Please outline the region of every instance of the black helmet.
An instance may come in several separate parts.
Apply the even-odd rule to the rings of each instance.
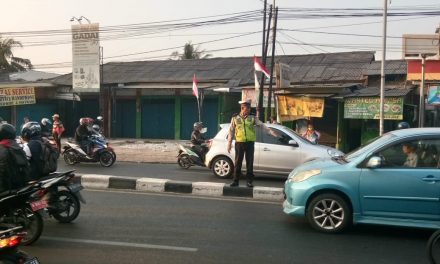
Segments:
[[[0,140],[7,139],[15,139],[16,135],[16,131],[15,127],[10,124],[4,123],[2,124],[0,124]]]
[[[201,122],[195,122],[193,125],[193,129],[196,130],[201,130],[203,127],[203,123]]]
[[[21,136],[24,138],[30,138],[41,135],[41,127],[39,123],[34,121],[30,121],[32,122],[27,122],[23,127],[21,131]]]
[[[410,128],[410,125],[406,122],[399,122],[397,126],[397,129],[405,129]]]

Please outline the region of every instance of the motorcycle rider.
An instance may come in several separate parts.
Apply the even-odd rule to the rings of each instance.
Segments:
[[[95,125],[98,125],[99,127],[98,132],[102,134],[103,134],[103,127],[104,123],[103,118],[102,116],[97,116],[97,117],[95,121]]]
[[[22,163],[22,165],[28,167],[29,165],[26,159],[22,149],[15,140],[16,135],[16,131],[15,127],[10,124],[2,123],[0,126],[0,193],[5,191],[24,186],[28,176],[23,174],[19,175],[15,175],[12,171],[21,165],[16,163]],[[23,158],[19,160],[17,159],[15,160],[15,164],[13,164],[14,160],[10,158],[10,150],[16,152],[21,152]],[[18,178],[13,179],[13,175]]]
[[[50,127],[52,123],[50,121],[48,118],[42,118],[41,123],[40,121],[41,131],[41,135],[44,137],[50,137],[52,134],[52,128]]]
[[[21,131],[21,136],[25,143],[23,148],[29,161],[30,165],[30,176],[32,180],[36,180],[43,176],[43,171],[42,164],[40,160],[42,155],[42,146],[41,127],[39,123],[34,121],[31,121],[24,124]]]
[[[208,151],[209,150],[207,146],[203,145],[203,143],[207,143],[209,141],[205,139],[205,138],[203,134],[206,132],[206,128],[203,127],[203,123],[201,122],[195,122],[193,125],[193,131],[191,135],[191,147],[195,153],[196,152],[199,156],[203,162],[205,160],[205,156]]]
[[[80,124],[76,129],[74,137],[75,140],[81,147],[85,151],[87,155],[86,157],[90,159],[91,157],[91,145],[92,143],[89,138],[93,133],[89,128],[89,118],[80,118],[79,122]]]

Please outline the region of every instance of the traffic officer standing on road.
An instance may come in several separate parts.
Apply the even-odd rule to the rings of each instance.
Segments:
[[[253,187],[253,180],[254,176],[253,172],[254,152],[254,147],[256,139],[256,126],[262,126],[266,133],[269,133],[278,138],[278,135],[267,127],[259,120],[254,116],[250,114],[251,100],[246,100],[244,101],[239,101],[241,108],[240,113],[232,118],[229,132],[227,150],[229,154],[232,147],[232,141],[235,135],[235,164],[233,178],[233,182],[229,185],[232,187],[238,186],[241,172],[243,158],[246,157],[246,167],[247,187]]]

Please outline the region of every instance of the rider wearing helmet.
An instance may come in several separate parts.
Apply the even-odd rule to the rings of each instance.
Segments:
[[[29,160],[31,173],[30,175],[31,179],[37,179],[43,176],[43,171],[41,159],[42,153],[42,146],[41,127],[39,123],[34,121],[31,121],[24,124],[21,131],[21,136],[25,143],[23,148]]]
[[[91,140],[90,142],[89,137],[93,134],[89,127],[88,128],[90,120],[89,118],[80,118],[79,122],[80,124],[77,128],[75,132],[74,138],[77,143],[81,146],[84,151],[85,149],[88,158],[90,158],[91,144]]]
[[[205,133],[206,128],[203,127],[203,123],[201,122],[195,122],[193,125],[193,131],[191,135],[191,147],[201,158],[203,162],[205,158],[205,154],[207,153],[208,149],[207,147],[202,144],[208,142],[203,135],[203,133]]]
[[[24,164],[25,166],[29,166],[22,148],[19,146],[15,140],[15,127],[10,124],[2,123],[0,126],[0,193],[11,189],[18,188],[24,186],[24,179],[12,179],[13,175],[12,170],[20,163]],[[18,160],[14,160],[10,158],[12,152],[20,152],[22,159]],[[24,177],[25,175],[21,175]]]
[[[104,121],[102,116],[97,116],[96,120],[95,121],[95,125],[98,125],[99,127],[98,132],[102,134],[103,133],[103,129]]]
[[[406,122],[399,122],[397,126],[397,129],[405,129],[410,128],[410,125]]]
[[[41,135],[44,137],[50,137],[52,133],[52,128],[50,127],[52,123],[50,121],[48,118],[42,118],[41,123],[40,121],[41,131]]]

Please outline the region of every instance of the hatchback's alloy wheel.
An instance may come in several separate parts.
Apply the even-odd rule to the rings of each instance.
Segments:
[[[319,195],[312,200],[309,205],[307,209],[307,217],[310,224],[316,229],[323,232],[331,233],[335,233],[340,232],[348,226],[351,222],[351,212],[349,207],[346,201],[338,195],[329,193],[330,194],[323,194]]]
[[[232,175],[233,169],[233,164],[231,160],[229,158],[225,157],[216,157],[212,164],[212,168],[213,172],[217,177],[222,178],[228,178]]]

